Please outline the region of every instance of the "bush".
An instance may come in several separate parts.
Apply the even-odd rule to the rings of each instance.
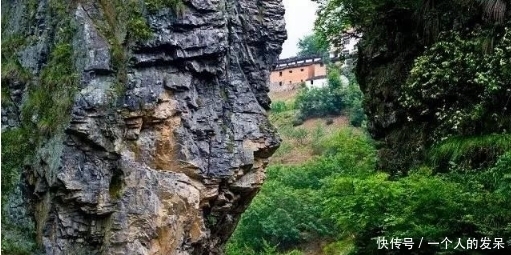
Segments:
[[[305,118],[301,115],[300,114],[296,116],[295,117],[292,121],[292,126],[295,127],[301,125],[305,122]]]
[[[322,150],[321,150],[323,141],[325,134],[325,130],[323,126],[319,124],[318,124],[312,132],[311,135],[311,139],[312,137],[310,144],[314,155],[320,155],[322,154]]]
[[[508,102],[511,97],[511,50],[509,46],[511,42],[511,31],[509,27],[511,23],[507,22],[507,28],[499,32],[493,27],[485,29],[475,29],[469,33],[462,33],[452,32],[441,35],[439,41],[433,45],[421,56],[416,59],[408,80],[402,89],[401,103],[406,110],[408,121],[414,123],[429,123],[428,129],[432,130],[428,140],[432,143],[439,142],[451,136],[467,136],[493,132],[499,133],[511,130],[510,116],[511,112]],[[487,54],[482,50],[485,43],[481,38],[493,38],[494,48],[492,54]],[[496,33],[503,35],[496,38]]]
[[[2,195],[9,194],[19,182],[20,178],[21,170],[23,168],[24,158],[32,153],[30,149],[30,145],[28,140],[29,136],[26,131],[20,128],[3,131],[1,137],[2,137],[1,142],[2,148],[1,152],[2,158],[2,172],[1,185]]]
[[[376,152],[370,139],[362,132],[353,128],[345,128],[330,136],[322,136],[322,130],[318,129],[309,135],[317,143],[319,156],[299,166],[270,166],[267,172],[267,180],[259,194],[244,214],[232,240],[240,247],[247,247],[259,255],[268,245],[279,250],[287,250],[315,240],[330,240],[334,242],[324,248],[326,254],[338,254],[342,252],[358,254],[387,254],[378,249],[375,239],[384,236],[389,239],[393,237],[409,237],[415,240],[440,241],[447,237],[455,241],[459,238],[504,237],[511,236],[511,152],[507,146],[500,148],[506,150],[491,167],[477,171],[454,172],[445,174],[434,174],[431,167],[423,167],[410,171],[408,176],[398,179],[374,170],[376,165]],[[440,246],[427,246],[414,251],[418,254],[435,254],[441,252]],[[480,138],[486,142],[499,140],[494,138]],[[464,147],[473,148],[473,141]],[[447,155],[453,156],[445,149]]]
[[[341,79],[339,70],[334,66],[328,67],[328,86],[321,88],[302,88],[298,95],[295,103],[301,117],[305,119],[315,117],[323,117],[331,115],[335,116],[341,114],[344,110],[350,119],[350,124],[356,127],[360,127],[366,118],[362,106],[362,93],[353,75],[348,75],[349,84],[343,84]],[[329,123],[327,119],[327,126]]]
[[[319,157],[300,166],[272,166],[268,168],[267,173],[268,177],[259,194],[244,214],[233,236],[230,246],[239,250],[243,247],[251,249],[256,252],[264,250],[265,242],[271,246],[275,246],[281,250],[293,248],[302,243],[314,240],[318,238],[331,239],[335,238],[340,231],[330,217],[322,217],[324,200],[324,182],[327,177],[343,173],[350,175],[357,173],[363,175],[373,171],[375,152],[368,139],[363,133],[348,128],[328,137],[323,137],[323,130],[318,127],[311,137],[316,137],[322,143],[328,143],[321,147],[332,154]]]
[[[284,112],[288,110],[289,110],[285,102],[281,101],[271,102],[271,111],[275,113],[279,113]]]
[[[292,138],[296,140],[299,144],[304,145],[306,145],[306,141],[309,135],[307,130],[303,128],[295,128],[291,134],[290,134]]]

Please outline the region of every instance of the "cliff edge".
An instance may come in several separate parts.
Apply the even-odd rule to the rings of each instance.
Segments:
[[[268,159],[281,143],[267,117],[270,101],[267,95],[270,68],[277,59],[286,36],[282,0],[217,0],[137,1],[131,0],[102,1],[27,1],[2,1],[2,148],[15,147],[2,161],[13,175],[22,174],[21,185],[14,183],[7,195],[2,222],[12,222],[25,213],[33,219],[37,242],[46,254],[218,254],[233,231],[240,217],[258,191],[264,179]]]

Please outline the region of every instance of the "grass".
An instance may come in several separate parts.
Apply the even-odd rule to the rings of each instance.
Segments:
[[[20,176],[24,161],[27,156],[31,156],[34,152],[34,148],[29,141],[30,135],[25,129],[19,128],[14,128],[2,132],[1,138],[1,154],[2,160],[1,165],[2,171],[1,186],[2,194],[1,198],[2,202],[2,245],[1,247],[2,253],[19,255],[23,254],[33,254],[35,247],[34,237],[26,237],[34,233],[28,226],[11,223],[4,207],[7,205],[7,200],[14,190],[20,181]]]
[[[74,96],[77,90],[78,82],[78,77],[74,68],[73,61],[73,50],[71,45],[67,42],[60,42],[54,48],[51,54],[48,64],[42,69],[39,86],[31,86],[29,89],[27,102],[22,106],[22,119],[26,124],[36,120],[36,127],[42,136],[50,136],[60,129],[63,125],[68,120],[70,111],[74,101]]]
[[[18,183],[19,179],[19,175],[23,164],[23,160],[27,154],[31,154],[30,149],[28,138],[29,138],[29,134],[24,129],[18,128],[10,129],[2,132],[1,138],[2,152],[1,150],[2,158],[2,171],[1,186],[3,193],[7,193],[13,190],[14,186]]]
[[[270,122],[277,128],[278,132],[282,139],[281,145],[271,158],[271,164],[277,164],[294,165],[302,163],[312,158],[317,155],[321,154],[322,149],[319,145],[327,137],[343,126],[347,126],[346,118],[342,116],[334,118],[333,124],[327,125],[324,118],[316,118],[307,120],[302,125],[294,126],[293,124],[297,111],[294,107],[294,101],[292,97],[285,100],[274,100],[269,116]]]
[[[21,172],[24,167],[25,162],[30,162],[37,149],[45,140],[63,129],[69,119],[70,111],[74,101],[74,96],[78,88],[78,77],[74,65],[74,51],[71,44],[74,33],[74,24],[68,11],[71,2],[52,0],[48,2],[50,19],[49,29],[56,32],[48,39],[50,50],[47,63],[40,71],[39,77],[35,77],[21,66],[18,60],[17,53],[36,38],[20,34],[9,35],[2,43],[2,103],[10,98],[9,83],[25,83],[27,91],[21,106],[21,122],[19,127],[6,129],[2,133],[2,202],[9,198],[16,187],[20,182]],[[6,223],[2,228],[2,252],[6,254],[34,254],[33,249],[36,248],[32,230],[24,224],[11,224],[7,214],[2,214],[2,223]],[[33,15],[37,1],[30,1],[28,11],[25,15]]]
[[[2,61],[2,67],[1,78],[2,82],[10,83],[8,82],[10,81],[14,81],[14,80],[25,83],[29,81],[31,77],[31,74],[26,70],[22,67],[16,58],[10,58]]]
[[[323,248],[323,254],[328,255],[347,255],[352,253],[356,249],[355,244],[353,238],[347,238],[340,241],[334,242],[327,245]]]
[[[494,163],[497,158],[506,151],[511,150],[511,134],[490,134],[486,135],[465,137],[465,136],[451,137],[431,149],[428,156],[434,165],[439,165],[446,162],[461,163],[468,163],[472,165],[477,165],[479,161],[491,164]]]
[[[146,6],[149,11],[149,12],[154,13],[163,8],[169,8],[173,10],[176,15],[181,16],[184,14],[185,6],[183,0],[145,0]]]

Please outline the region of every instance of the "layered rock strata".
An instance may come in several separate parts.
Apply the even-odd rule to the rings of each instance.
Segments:
[[[221,254],[223,246],[232,233],[240,217],[263,183],[268,158],[278,148],[280,140],[267,117],[270,101],[267,95],[270,69],[277,59],[286,36],[281,0],[186,0],[179,16],[169,8],[163,8],[154,13],[143,12],[152,34],[149,39],[128,41],[126,37],[129,31],[116,35],[126,55],[122,80],[116,67],[112,43],[98,25],[98,21],[107,15],[101,1],[76,1],[67,11],[74,25],[72,45],[74,65],[79,81],[68,123],[62,123],[64,130],[42,139],[24,173],[25,194],[35,221],[37,240],[47,254]],[[47,10],[52,1],[41,1],[35,10],[33,24],[26,24],[23,3],[7,1],[3,14],[9,15],[6,30],[21,30],[37,39],[19,51],[16,56],[24,69],[37,76],[47,63],[52,41],[51,17]],[[8,117],[2,119],[2,127],[16,128],[19,111],[27,102],[21,98],[14,98],[14,107],[3,110]],[[15,87],[17,92],[26,94],[30,86],[38,86],[34,78],[31,85]]]

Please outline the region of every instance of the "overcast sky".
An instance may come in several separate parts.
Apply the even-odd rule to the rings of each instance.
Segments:
[[[286,10],[285,17],[287,31],[288,37],[283,46],[283,51],[279,58],[284,58],[291,57],[295,56],[298,51],[297,46],[299,39],[306,35],[311,34],[313,29],[315,19],[315,15],[317,4],[309,0],[283,0],[284,5]]]

